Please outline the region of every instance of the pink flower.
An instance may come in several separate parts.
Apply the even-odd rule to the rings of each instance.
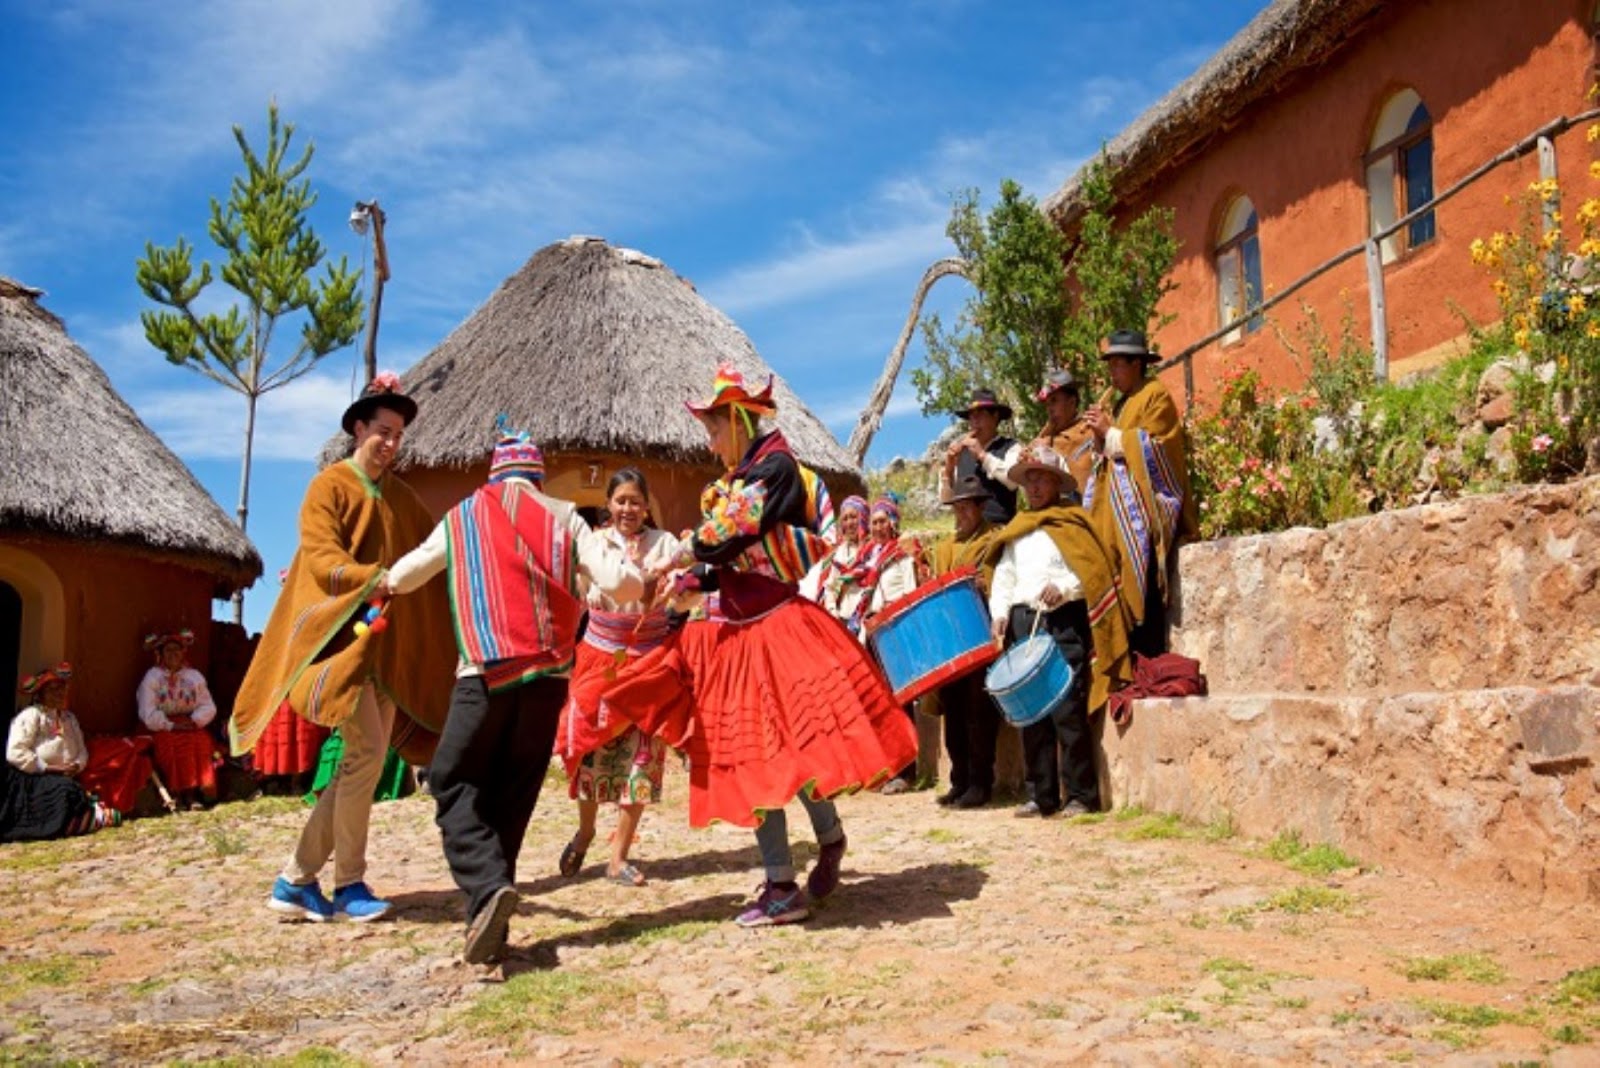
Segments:
[[[1549,449],[1554,443],[1553,438],[1547,434],[1540,434],[1533,439],[1531,443],[1531,450],[1536,453],[1541,453]]]
[[[371,388],[375,391],[380,390],[384,392],[394,393],[400,391],[401,383],[398,375],[391,371],[385,371],[377,374],[372,381]]]

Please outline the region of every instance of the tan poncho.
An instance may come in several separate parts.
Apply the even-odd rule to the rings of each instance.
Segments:
[[[410,762],[427,762],[446,717],[456,658],[446,586],[438,577],[413,594],[391,601],[385,630],[356,637],[353,626],[386,567],[427,538],[434,521],[412,489],[391,473],[374,482],[350,459],[325,468],[312,480],[301,508],[299,546],[235,702],[229,733],[235,755],[250,751],[276,711],[286,700],[296,712],[314,722],[334,728],[353,712],[362,686],[369,680],[398,707],[392,742]]]
[[[986,563],[991,573],[998,564],[1006,545],[1040,528],[1046,532],[1083,587],[1092,638],[1090,686],[1088,708],[1091,713],[1104,706],[1111,692],[1129,683],[1133,677],[1128,638],[1132,622],[1116,584],[1118,568],[1116,548],[1103,542],[1084,509],[1075,506],[1059,505],[1019,514],[989,540]]]
[[[1179,542],[1197,532],[1194,505],[1189,487],[1185,430],[1173,399],[1160,381],[1151,376],[1113,407],[1109,392],[1099,403],[1115,412],[1114,426],[1121,431],[1123,457],[1098,456],[1089,488],[1085,489],[1085,504],[1103,541],[1119,550],[1121,592],[1136,623],[1143,621],[1145,613],[1145,584],[1152,552],[1162,599],[1166,600],[1167,560]]]

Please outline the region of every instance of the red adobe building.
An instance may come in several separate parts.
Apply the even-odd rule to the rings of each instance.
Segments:
[[[1173,208],[1180,247],[1173,277],[1178,286],[1161,307],[1177,317],[1152,340],[1167,359],[1179,354],[1452,187],[1494,157],[1521,143],[1524,150],[1377,244],[1371,259],[1359,250],[1266,311],[1291,339],[1308,303],[1332,332],[1350,308],[1363,342],[1370,340],[1370,273],[1381,273],[1390,378],[1427,368],[1458,352],[1465,335],[1462,312],[1479,324],[1497,320],[1500,311],[1485,275],[1469,259],[1470,241],[1516,225],[1518,208],[1506,204],[1541,176],[1541,154],[1562,181],[1567,218],[1582,198],[1600,192],[1587,170],[1596,153],[1585,137],[1596,63],[1598,0],[1275,0],[1216,55],[1108,145],[1122,218],[1156,205]],[[1295,385],[1304,378],[1272,326],[1258,316],[1193,352],[1193,398],[1204,400],[1223,370],[1255,366],[1272,385]],[[1078,175],[1042,205],[1070,237],[1076,228]],[[1186,395],[1184,370],[1176,365],[1162,373],[1176,397]],[[1541,152],[1530,134],[1557,124]]]

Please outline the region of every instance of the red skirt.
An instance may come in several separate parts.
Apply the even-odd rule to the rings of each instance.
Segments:
[[[291,709],[279,707],[254,748],[253,767],[258,774],[267,776],[296,775],[314,771],[319,764],[321,748],[331,732],[328,728],[309,722]]]
[[[123,813],[133,811],[139,793],[150,778],[152,767],[151,755],[153,744],[148,735],[128,736],[107,736],[90,736],[86,740],[88,749],[87,766],[77,779],[84,789],[98,796],[102,803]]]
[[[884,782],[916,758],[917,742],[914,726],[893,699],[887,681],[869,655],[838,621],[812,602],[793,597],[755,619],[690,621],[658,648],[626,667],[604,693],[606,706],[688,755],[690,767],[690,823],[698,828],[714,821],[757,827],[766,811],[783,807],[803,788],[825,798]]]
[[[213,795],[217,788],[214,760],[214,746],[210,733],[202,729],[153,731],[155,767],[169,791],[180,792],[200,790]]]
[[[602,695],[622,674],[615,652],[600,649],[587,642],[580,642],[577,646],[570,678],[568,700],[562,711],[554,746],[554,754],[563,761],[569,781],[569,789],[576,798],[577,769],[585,756],[619,737],[634,725],[631,721],[619,715],[602,700]],[[626,663],[637,662],[642,653],[625,652]]]

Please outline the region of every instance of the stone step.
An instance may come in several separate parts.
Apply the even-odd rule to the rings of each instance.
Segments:
[[[1265,840],[1293,830],[1309,843],[1332,843],[1370,866],[1393,866],[1478,885],[1509,886],[1555,903],[1600,901],[1600,688],[1585,685],[1392,694],[1264,693],[1137,701],[1127,727],[1103,726],[1106,807],[1137,805],[1206,822],[1230,817],[1239,834]]]
[[[1171,643],[1174,650],[1199,659],[1214,692],[1380,693],[1419,690],[1448,691],[1514,685],[1600,684],[1600,477],[1561,485],[1537,486],[1384,513],[1317,530],[1303,529],[1189,545],[1181,549]]]

